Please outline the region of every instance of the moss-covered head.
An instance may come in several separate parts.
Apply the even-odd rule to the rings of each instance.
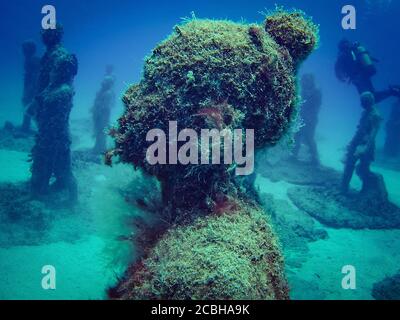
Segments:
[[[228,171],[229,165],[200,165],[192,164],[184,166],[167,164],[150,165],[146,160],[146,152],[152,143],[145,140],[150,129],[160,129],[168,133],[169,121],[178,121],[178,131],[188,128],[194,130],[200,136],[201,129],[253,129],[255,137],[254,146],[258,148],[275,144],[288,129],[296,112],[297,100],[296,78],[298,61],[310,53],[316,42],[315,26],[300,15],[280,13],[274,14],[269,34],[262,25],[239,23],[228,21],[204,20],[194,19],[176,27],[173,33],[156,47],[146,60],[143,79],[127,91],[123,99],[127,109],[119,121],[119,127],[112,132],[116,142],[116,148],[109,154],[118,155],[122,161],[131,163],[163,181],[169,186],[164,189],[173,190],[175,195],[185,195],[188,200],[188,190],[196,190],[200,188],[208,195],[217,194],[210,189],[215,185],[221,185],[229,179]],[[293,42],[287,50],[283,47],[275,33],[284,21],[284,16],[293,30],[306,28],[304,32],[292,32],[290,38]],[[176,190],[176,186],[186,187],[186,190]],[[193,198],[197,200],[200,196],[196,193]]]
[[[41,34],[42,40],[45,45],[50,48],[60,44],[64,35],[64,29],[62,25],[61,24],[57,24],[55,29],[42,29]]]
[[[265,29],[275,40],[279,45],[287,49],[295,62],[298,64],[305,60],[308,56],[316,47],[319,41],[319,31],[318,26],[314,24],[310,18],[309,18],[301,11],[296,10],[291,12],[287,12],[280,8],[278,8],[275,12],[267,16],[265,22]]]

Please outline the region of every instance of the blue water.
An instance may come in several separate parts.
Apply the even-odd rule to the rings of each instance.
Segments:
[[[285,7],[302,9],[320,25],[320,46],[303,65],[299,73],[314,72],[319,87],[324,94],[317,134],[323,164],[341,171],[344,148],[353,135],[361,113],[358,96],[353,86],[339,82],[334,75],[333,67],[337,52],[337,43],[344,37],[362,42],[379,61],[377,75],[373,80],[378,89],[400,82],[400,50],[399,31],[400,1],[351,1],[357,9],[357,29],[345,31],[341,26],[341,9],[349,1],[277,0],[237,0],[107,1],[54,0],[50,2],[57,8],[57,19],[63,24],[65,31],[65,47],[79,58],[79,71],[74,83],[76,93],[71,119],[73,135],[80,137],[74,141],[73,148],[91,147],[92,137],[81,121],[89,118],[89,111],[104,72],[104,65],[112,63],[115,67],[116,91],[120,97],[130,85],[140,80],[145,56],[151,53],[152,48],[172,31],[174,25],[194,13],[197,18],[229,19],[236,21],[261,22],[264,16],[259,12],[273,9],[276,3]],[[0,248],[0,299],[29,299],[33,298],[54,299],[105,299],[105,289],[116,282],[116,274],[121,274],[133,258],[135,250],[128,244],[114,241],[118,235],[126,232],[125,217],[136,213],[127,213],[132,209],[116,189],[128,185],[134,175],[130,167],[119,165],[114,171],[100,166],[91,169],[94,175],[82,177],[80,183],[87,186],[82,193],[91,216],[89,220],[81,217],[59,223],[71,223],[72,229],[76,224],[85,223],[92,225],[89,233],[70,242],[58,239],[41,245]],[[290,271],[288,276],[293,288],[293,298],[322,299],[371,299],[371,285],[396,272],[400,267],[400,232],[395,230],[387,231],[365,231],[336,230],[327,228],[330,238],[312,244],[305,263],[299,268]],[[20,120],[22,107],[20,101],[22,90],[23,59],[20,47],[23,40],[32,39],[40,43],[41,8],[48,1],[26,0],[5,0],[0,3],[0,31],[1,37],[0,60],[0,122]],[[0,150],[0,182],[14,182],[28,180],[30,175],[25,153]],[[45,292],[40,286],[40,268],[45,263],[58,264],[60,272],[60,286],[55,292]],[[360,285],[356,291],[343,291],[340,286],[341,266],[351,263],[360,265]],[[391,200],[400,206],[400,175],[398,171],[376,168],[385,177]],[[287,186],[260,179],[259,186],[279,198],[286,199],[285,192]],[[382,115],[387,119],[393,99],[380,104]],[[121,99],[112,114],[113,122],[123,112]],[[382,145],[385,132],[381,129],[378,138],[378,150]],[[54,232],[64,233],[60,225]],[[360,183],[355,179],[352,183],[356,186]]]

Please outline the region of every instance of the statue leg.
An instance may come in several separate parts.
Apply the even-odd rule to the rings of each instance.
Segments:
[[[368,199],[374,202],[388,202],[388,195],[384,180],[382,175],[375,173],[370,170],[370,166],[375,159],[375,154],[376,144],[375,142],[380,123],[380,117],[378,113],[373,110],[369,116],[369,126],[370,130],[367,131],[365,135],[365,143],[366,147],[364,152],[360,155],[360,163],[357,168],[357,175],[359,176],[363,183],[361,192],[367,200]]]
[[[56,157],[54,165],[54,173],[56,180],[54,187],[57,190],[61,190],[66,189],[68,190],[71,202],[76,202],[78,198],[77,182],[72,172],[72,166],[70,146],[71,143],[69,138],[66,139],[65,136],[61,136],[58,141],[63,141],[57,147]]]
[[[350,184],[355,168],[357,162],[358,162],[359,158],[357,154],[356,153],[358,147],[362,142],[362,137],[360,128],[359,127],[354,137],[348,147],[346,157],[344,163],[344,170],[342,178],[341,187],[341,189],[343,193],[347,193],[349,189]]]
[[[320,161],[318,151],[317,145],[315,139],[315,130],[312,130],[308,129],[305,135],[305,141],[307,146],[308,146],[311,162],[314,165],[318,166],[320,165]]]
[[[32,151],[32,156],[33,164],[32,162],[31,192],[34,197],[41,197],[47,194],[49,190],[49,185],[50,179],[52,175],[52,166],[54,154],[48,139],[42,139],[39,135],[36,140],[36,143]],[[42,133],[43,137],[46,135]]]
[[[93,152],[97,154],[101,154],[105,152],[106,150],[106,136],[104,132],[101,132],[96,135],[96,141],[95,145],[93,149]]]

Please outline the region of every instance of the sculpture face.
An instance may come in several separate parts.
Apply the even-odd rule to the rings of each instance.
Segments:
[[[107,65],[106,67],[106,71],[105,73],[107,76],[112,74],[114,70],[114,66],[112,65]]]
[[[64,32],[62,26],[58,25],[57,25],[56,29],[51,29],[43,30],[42,33],[42,40],[46,47],[53,47],[56,45],[60,44],[62,40]]]
[[[361,94],[361,102],[362,106],[366,109],[370,109],[371,108],[375,105],[375,98],[373,93],[368,91]]]

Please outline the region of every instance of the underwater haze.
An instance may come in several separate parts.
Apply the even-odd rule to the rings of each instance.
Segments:
[[[3,0],[0,4],[1,53],[0,63],[0,300],[61,299],[252,299],[347,300],[400,299],[400,146],[400,52],[399,31],[400,1],[352,0],[356,13],[356,30],[342,29],[343,9],[350,1],[264,0],[79,1]],[[192,124],[194,129],[255,129],[255,171],[251,176],[233,177],[235,165],[192,165],[149,165],[145,147],[147,130],[168,127],[168,121],[177,120],[180,129]],[[56,9],[57,31],[42,31],[42,6],[50,4]],[[23,55],[32,47],[36,43],[36,60]],[[349,45],[341,57],[338,45],[344,38]],[[24,130],[24,116],[29,115],[30,127]],[[56,278],[45,278],[53,270]],[[279,275],[273,282],[269,274]]]

